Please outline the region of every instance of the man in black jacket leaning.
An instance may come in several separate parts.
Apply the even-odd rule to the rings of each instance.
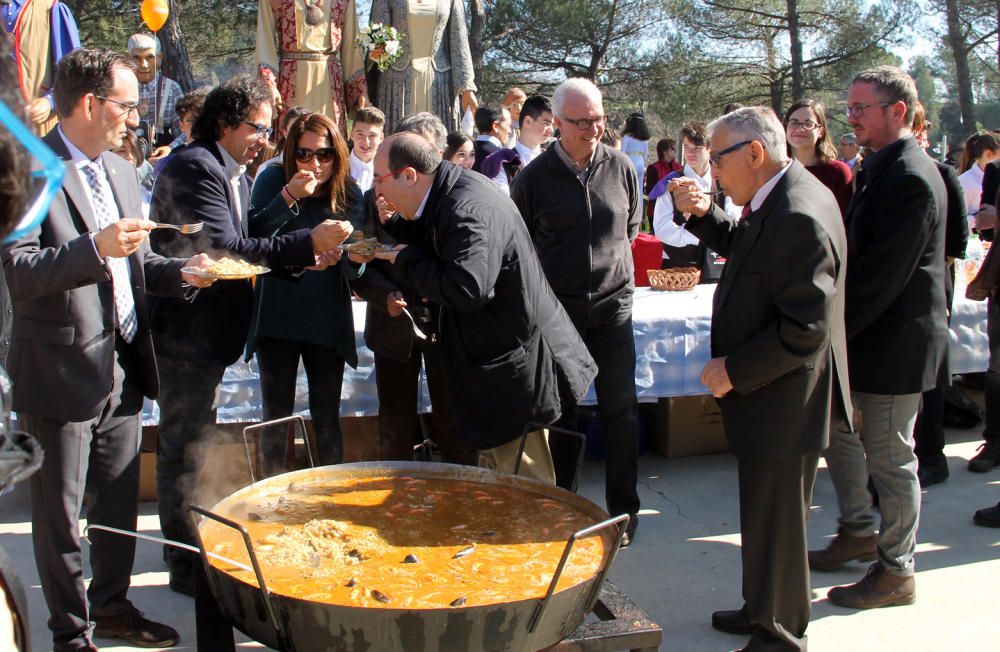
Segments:
[[[812,570],[831,571],[852,560],[876,560],[858,583],[829,590],[830,602],[844,607],[865,608],[909,604],[915,600],[914,554],[921,499],[916,469],[913,434],[921,393],[947,381],[945,360],[948,344],[945,299],[945,215],[947,202],[943,180],[933,162],[921,149],[909,131],[918,94],[913,80],[898,68],[881,66],[857,74],[850,87],[847,113],[859,143],[873,150],[856,174],[856,190],[845,219],[848,238],[848,257],[845,316],[852,400],[859,413],[860,433],[845,427],[834,432],[825,455],[839,502],[840,516],[837,536],[826,549],[809,552]],[[878,535],[867,485],[869,474],[880,497],[881,522]]]
[[[553,93],[552,108],[561,138],[517,175],[511,188],[511,196],[527,224],[547,278],[599,366],[595,391],[607,438],[606,499],[609,514],[629,513],[632,517],[623,545],[629,545],[635,532],[640,501],[637,493],[638,417],[635,384],[635,349],[631,315],[634,281],[631,242],[637,235],[641,219],[641,191],[631,162],[623,153],[599,143],[606,122],[600,90],[587,80],[575,78],[562,83]],[[566,463],[558,448],[552,448],[561,486],[565,486]],[[568,411],[559,424],[573,431],[578,430],[575,411]]]
[[[485,177],[440,160],[440,154],[420,136],[406,133],[392,136],[384,141],[375,159],[375,190],[399,212],[386,227],[400,243],[391,253],[378,253],[378,257],[390,261],[399,274],[408,280],[419,295],[440,306],[439,331],[442,363],[456,421],[464,438],[481,451],[484,464],[508,472],[516,456],[521,433],[528,422],[553,423],[564,408],[583,396],[596,373],[594,362],[545,278],[528,234],[513,204]],[[530,435],[521,472],[554,483],[551,456],[542,433]]]

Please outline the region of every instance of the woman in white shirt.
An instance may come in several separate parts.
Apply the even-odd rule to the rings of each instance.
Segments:
[[[986,165],[1000,156],[1000,135],[994,132],[984,131],[973,135],[966,140],[960,168],[961,173],[959,179],[965,195],[966,211],[969,222],[970,229],[974,230],[974,220],[981,204],[981,195],[984,172]]]

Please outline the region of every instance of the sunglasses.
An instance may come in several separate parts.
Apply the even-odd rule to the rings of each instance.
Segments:
[[[296,161],[303,164],[311,162],[315,157],[322,164],[328,163],[334,159],[336,155],[335,148],[320,148],[315,150],[304,148],[299,148],[295,149],[294,154]]]

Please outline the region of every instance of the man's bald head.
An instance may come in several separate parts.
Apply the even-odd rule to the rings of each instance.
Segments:
[[[407,168],[412,168],[421,174],[429,175],[436,171],[442,160],[439,152],[426,139],[415,133],[399,133],[388,137],[382,147],[387,148],[388,162],[390,170],[399,170]]]

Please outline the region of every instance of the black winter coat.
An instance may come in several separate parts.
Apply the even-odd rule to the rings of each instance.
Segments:
[[[415,286],[418,293],[441,307],[439,330],[446,380],[462,436],[479,449],[490,449],[518,438],[527,422],[553,423],[561,416],[563,401],[577,401],[583,396],[596,374],[596,364],[545,278],[531,239],[515,205],[486,178],[445,162],[438,168],[421,218],[424,229],[393,229],[393,234],[409,246],[398,255],[394,267]]]

